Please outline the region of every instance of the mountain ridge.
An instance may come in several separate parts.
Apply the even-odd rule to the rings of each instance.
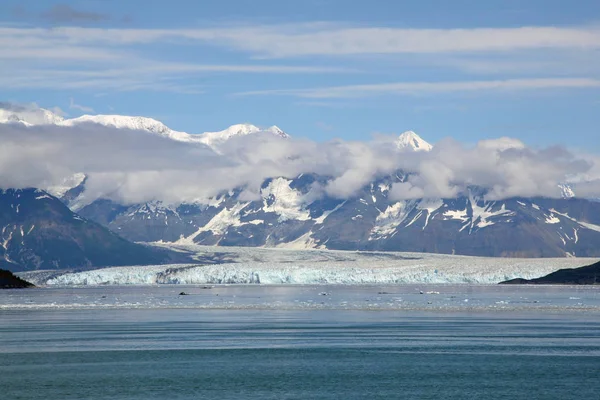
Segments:
[[[194,134],[173,130],[160,121],[153,118],[140,116],[130,116],[111,114],[101,114],[93,115],[85,114],[75,118],[67,119],[43,108],[38,108],[31,110],[20,108],[16,110],[5,110],[0,107],[0,123],[20,123],[26,126],[45,125],[51,125],[75,127],[85,124],[94,124],[121,129],[140,130],[174,140],[183,142],[204,144],[214,149],[224,142],[232,138],[254,134],[266,133],[281,138],[287,139],[291,136],[275,125],[263,129],[250,123],[235,124],[221,131]]]

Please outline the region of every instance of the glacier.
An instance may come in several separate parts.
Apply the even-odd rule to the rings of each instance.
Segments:
[[[191,285],[214,284],[255,284],[278,285],[282,284],[319,285],[411,284],[421,283],[436,284],[493,284],[518,277],[529,279],[540,277],[563,268],[572,268],[594,263],[595,259],[575,258],[556,258],[532,259],[476,257],[414,253],[333,251],[329,250],[303,250],[229,247],[225,248],[194,245],[169,246],[182,251],[194,252],[199,257],[221,261],[210,263],[112,267],[78,272],[36,271],[19,273],[20,277],[42,286],[147,285],[176,284]]]

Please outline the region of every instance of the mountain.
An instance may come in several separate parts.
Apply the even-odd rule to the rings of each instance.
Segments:
[[[403,176],[385,177],[364,187],[357,195],[346,200],[324,197],[312,200],[313,183],[327,181],[325,177],[306,174],[293,178],[274,178],[264,182],[259,201],[240,200],[241,189],[221,194],[209,204],[169,205],[157,202],[123,206],[106,199],[98,200],[78,211],[85,217],[98,222],[133,241],[159,241],[189,244],[316,248],[355,250],[409,251],[485,256],[526,257],[600,256],[600,203],[579,199],[512,198],[499,201],[487,201],[480,189],[472,188],[462,196],[452,199],[422,199],[397,201],[390,198],[391,183],[401,181]]]
[[[61,124],[64,120],[64,118],[52,112],[52,111],[41,108],[36,108],[13,105],[12,104],[8,107],[2,103],[0,103],[0,123],[20,123],[29,126],[34,125]]]
[[[92,123],[115,128],[120,129],[141,130],[178,141],[191,142],[197,141],[194,136],[184,132],[175,131],[169,128],[161,122],[151,118],[135,116],[105,115],[84,115],[79,117],[62,121],[57,125],[68,126],[77,126],[83,124],[88,124]]]
[[[132,241],[150,242],[159,241],[189,244],[316,248],[356,250],[411,251],[484,256],[535,257],[598,256],[600,239],[600,203],[568,196],[558,199],[536,198],[511,198],[499,201],[486,200],[486,188],[472,187],[456,198],[397,200],[390,193],[392,185],[405,181],[409,175],[399,171],[389,176],[383,176],[362,188],[357,194],[345,200],[314,194],[315,187],[324,186],[330,178],[314,174],[304,174],[294,177],[277,177],[268,179],[263,183],[258,200],[249,201],[240,197],[243,187],[222,193],[204,204],[165,204],[159,201],[124,206],[108,199],[99,199],[79,209],[77,198],[65,196],[65,201],[75,207],[81,215],[105,226]],[[400,135],[396,143],[400,151],[429,151],[434,147],[410,130]],[[226,138],[230,135],[250,134],[256,131],[251,126],[238,126],[231,131],[223,131],[212,138]],[[517,143],[502,143],[503,148],[515,147]],[[83,193],[81,185],[70,192]]]
[[[258,198],[249,197],[244,187],[233,187],[206,201],[177,204],[167,204],[158,200],[137,204],[121,204],[109,198],[86,199],[86,170],[67,179],[60,185],[47,189],[84,218],[95,222],[129,240],[137,242],[172,242],[192,244],[316,248],[356,250],[412,251],[485,256],[536,257],[599,256],[600,240],[600,202],[575,197],[576,189],[565,182],[557,187],[557,193],[562,192],[564,198],[510,198],[491,201],[487,196],[489,188],[472,186],[465,189],[454,198],[426,198],[403,200],[396,198],[393,186],[412,178],[406,171],[398,170],[388,175],[378,175],[353,195],[343,199],[325,195],[322,189],[333,177],[310,173],[293,176],[274,176],[263,181]],[[216,152],[227,158],[227,141],[250,135],[266,134],[283,139],[290,137],[276,126],[265,129],[249,124],[238,124],[219,132],[207,132],[195,135],[173,131],[158,121],[149,118],[116,116],[86,116],[68,120],[56,120],[40,110],[36,120],[71,126],[93,123],[124,129],[135,129],[175,140],[201,143],[211,147]],[[399,135],[394,144],[399,152],[427,152],[435,148],[411,130]],[[509,138],[483,141],[476,145],[488,151],[522,151],[525,147],[521,141]],[[29,115],[12,113],[11,123],[32,123]]]
[[[101,266],[116,265],[156,264],[169,261],[171,254],[127,241],[99,224],[81,217],[70,210],[58,199],[43,191],[35,189],[0,190],[0,267],[15,271],[24,270],[73,268],[82,269]]]
[[[406,131],[399,136],[396,141],[396,145],[399,150],[420,151],[429,151],[433,149],[432,145],[424,140],[418,135],[412,131]]]
[[[233,138],[253,134],[267,134],[281,138],[289,138],[290,136],[275,125],[264,129],[248,123],[233,125],[224,130],[216,132],[206,132],[198,134],[192,134],[173,130],[161,122],[152,118],[137,116],[107,115],[83,115],[77,118],[65,119],[49,110],[41,108],[34,108],[15,106],[11,106],[11,109],[2,108],[2,103],[0,103],[0,123],[20,123],[27,126],[42,125],[53,125],[74,127],[89,124],[95,124],[118,129],[124,129],[144,131],[156,135],[178,141],[192,143],[202,143],[216,150],[218,146]]]
[[[264,129],[262,129],[254,125],[245,123],[247,124],[239,124],[233,125],[224,130],[216,132],[206,132],[198,136],[200,141],[212,147],[215,147],[234,137],[244,136],[253,134],[266,133],[270,134],[274,136],[286,139],[290,137],[290,136],[278,127],[274,126]]]
[[[20,278],[16,276],[7,270],[0,269],[0,289],[6,289],[25,288],[34,287],[35,285]]]
[[[519,278],[501,282],[501,284],[551,284],[574,285],[600,285],[600,262],[588,266],[577,268],[561,269],[542,277],[531,280]]]

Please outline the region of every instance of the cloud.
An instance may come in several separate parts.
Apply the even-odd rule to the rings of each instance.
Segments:
[[[531,149],[516,139],[506,138],[482,141],[474,146],[466,146],[449,138],[436,143],[431,152],[398,152],[394,145],[395,135],[378,135],[370,142],[335,140],[319,143],[304,139],[282,139],[266,133],[236,137],[224,143],[217,153],[200,143],[179,142],[144,131],[121,130],[93,124],[86,124],[73,127],[50,125],[25,126],[19,123],[0,124],[0,187],[49,187],[61,183],[65,177],[82,172],[89,176],[85,194],[87,202],[102,197],[111,198],[126,204],[157,200],[173,203],[204,201],[225,191],[243,187],[245,199],[255,199],[266,178],[279,177],[295,178],[300,174],[313,173],[323,177],[313,188],[312,199],[325,195],[342,199],[352,198],[376,179],[401,173],[407,174],[404,180],[391,186],[390,197],[395,200],[422,198],[446,198],[458,196],[471,186],[486,188],[488,200],[522,196],[560,197],[559,183],[573,182],[577,191],[588,197],[600,196],[600,159],[594,156],[575,154],[561,147]],[[35,105],[15,105],[2,103],[12,110],[37,116]]]
[[[319,74],[348,73],[353,71],[350,67],[320,66],[314,64],[288,65],[243,60],[209,63],[188,61],[181,62],[200,49],[187,39],[180,37],[169,45],[173,51],[159,57],[145,44],[152,44],[162,37],[162,30],[100,29],[78,27],[30,28],[0,27],[0,63],[1,67],[0,86],[6,89],[33,89],[105,91],[163,91],[194,94],[203,92],[204,88],[188,81],[195,77],[218,73],[239,74]]]
[[[69,107],[70,109],[74,109],[80,111],[90,113],[94,112],[94,109],[90,107],[88,107],[81,105],[75,103],[73,98],[70,98],[70,102]]]
[[[104,29],[73,27],[59,27],[49,33],[51,39],[60,39],[71,42],[121,46],[137,44],[162,43],[203,42],[213,45],[245,51],[259,56],[280,57],[293,57],[315,55],[333,56],[363,54],[408,54],[496,52],[537,49],[579,49],[588,50],[600,48],[600,29],[593,27],[581,27],[565,28],[549,26],[538,26],[511,28],[437,29],[414,29],[371,27],[349,27],[329,23],[304,23],[306,24],[245,26],[222,28],[176,29]],[[35,35],[36,31],[22,29],[13,31],[24,36]]]
[[[533,84],[547,87],[551,82],[533,82],[532,76],[553,75],[548,81],[564,79],[560,87],[574,87],[596,79],[600,59],[594,50],[600,49],[600,30],[596,27],[574,27],[566,28],[547,26],[511,28],[445,29],[409,29],[355,26],[335,23],[305,23],[301,24],[213,26],[190,29],[167,29],[99,28],[72,26],[56,26],[51,29],[15,27],[0,27],[0,62],[3,74],[0,86],[17,89],[29,88],[94,90],[106,86],[108,90],[153,90],[198,93],[205,90],[197,87],[186,91],[186,81],[191,77],[212,73],[303,74],[365,73],[398,71],[403,67],[433,67],[437,70],[456,69],[473,74],[503,74],[513,77],[520,74]],[[286,94],[317,98],[350,96],[382,91],[423,92],[459,90],[433,82],[420,82],[421,87],[408,87],[398,83],[377,83],[373,85],[349,85],[331,88],[333,95],[327,95],[319,88],[309,91],[286,90],[253,94]],[[217,62],[213,64],[180,61],[191,54],[204,53],[211,48],[227,51],[227,63]],[[93,13],[78,12],[66,6],[56,6],[61,14],[93,19]],[[165,59],[156,59],[153,45],[168,45],[171,50]],[[278,59],[293,59],[294,65],[282,65]],[[372,62],[373,57],[388,57],[386,63]]]
[[[331,124],[321,121],[317,121],[315,124],[317,128],[323,131],[330,132],[335,130],[335,127]]]
[[[269,57],[293,57],[313,55],[332,56],[364,54],[404,54],[502,52],[535,49],[596,49],[600,47],[600,28],[576,28],[542,27],[451,29],[407,29],[372,27],[349,28],[325,25],[320,27],[307,25],[296,30],[274,27],[247,29],[244,35],[240,35],[235,32],[228,34],[217,31],[212,32],[211,39],[224,42],[233,47]],[[206,31],[178,32],[191,38],[206,39]]]
[[[57,4],[41,14],[42,18],[55,23],[80,23],[99,22],[108,20],[111,18],[106,14],[93,12],[89,12],[77,10],[66,4]]]
[[[40,108],[34,105],[27,105],[0,101],[0,110],[4,110],[12,112],[25,112],[31,109],[32,110],[38,109]]]
[[[600,88],[600,79],[580,78],[532,78],[530,79],[515,79],[480,81],[430,82],[402,82],[378,84],[354,85],[327,87],[308,89],[288,89],[243,92],[237,93],[238,96],[281,95],[305,98],[351,98],[390,94],[418,95],[432,93],[493,91],[535,90],[565,88]]]
[[[588,160],[578,157],[561,147],[553,147],[537,150],[521,146],[521,142],[515,139],[502,138],[496,141],[482,141],[474,147],[466,147],[456,141],[448,139],[436,144],[432,152],[416,155],[419,159],[412,159],[401,163],[401,168],[411,173],[408,178],[408,185],[404,184],[394,185],[391,192],[392,199],[411,199],[415,196],[432,197],[453,197],[472,185],[487,189],[486,198],[493,200],[514,197],[528,197],[535,196],[560,197],[559,184],[591,171],[594,165]]]

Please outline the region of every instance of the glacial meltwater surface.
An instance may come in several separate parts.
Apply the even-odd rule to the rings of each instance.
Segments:
[[[373,286],[255,286],[199,286],[50,288],[0,291],[0,398],[5,399],[343,399],[569,399],[598,398],[600,386],[600,287],[423,285]]]

